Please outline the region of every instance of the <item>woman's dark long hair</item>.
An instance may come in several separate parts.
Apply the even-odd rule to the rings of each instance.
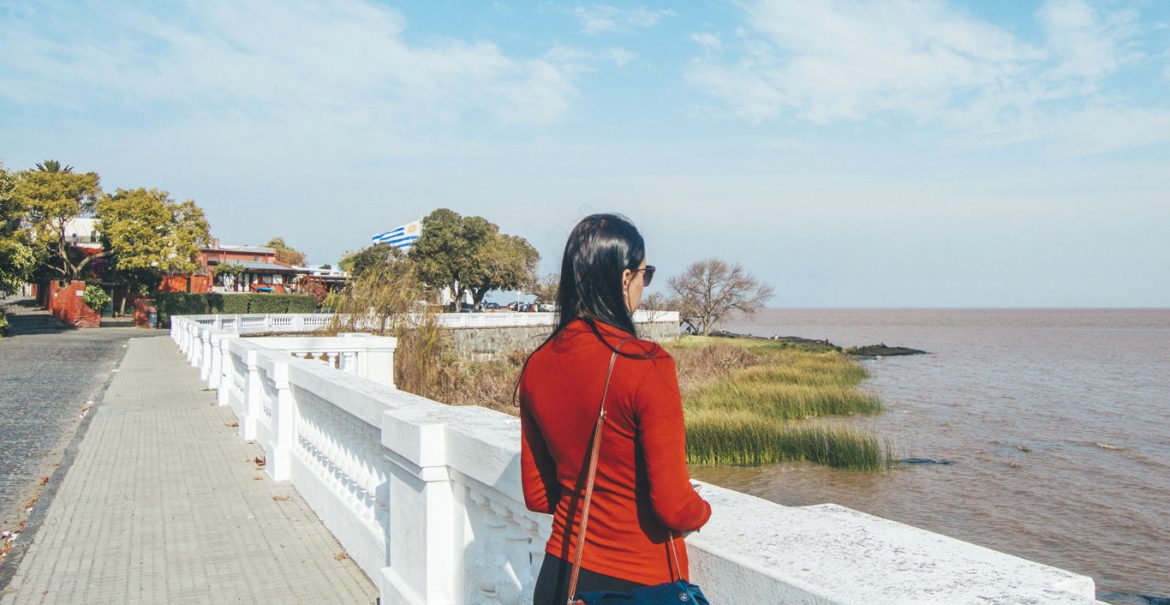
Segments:
[[[612,343],[604,337],[597,326],[598,321],[625,331],[632,338],[637,338],[637,330],[632,316],[627,307],[622,278],[625,268],[636,272],[645,258],[645,243],[636,227],[625,217],[615,214],[593,214],[582,219],[570,233],[563,254],[557,298],[557,314],[554,330],[536,350],[551,342],[574,320],[581,319],[587,324],[596,337],[610,349],[624,357],[642,359],[652,356],[654,352],[628,353],[619,350],[620,342]],[[521,377],[531,357],[530,353],[521,371]],[[519,386],[519,377],[514,398]]]
[[[558,313],[554,329],[548,340],[552,340],[575,319],[583,319],[600,338],[595,322],[600,321],[625,331],[633,338],[638,335],[633,319],[627,308],[622,279],[624,270],[636,271],[645,258],[645,246],[643,238],[634,225],[626,218],[615,214],[593,214],[581,220],[570,233],[563,254],[557,300]]]

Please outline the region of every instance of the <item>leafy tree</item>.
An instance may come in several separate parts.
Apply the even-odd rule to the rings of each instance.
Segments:
[[[492,234],[493,224],[481,217],[464,217],[449,209],[437,209],[422,220],[422,233],[410,253],[412,260],[417,264],[422,281],[436,288],[447,287],[456,303],[462,299],[469,280],[475,276],[480,250]]]
[[[480,304],[487,292],[496,289],[515,289],[531,282],[539,256],[535,249],[523,238],[499,233],[498,226],[479,216],[462,216],[448,209],[437,209],[422,220],[422,235],[411,250],[410,257],[418,266],[419,276],[432,287],[448,287],[455,301],[461,300],[465,292],[471,292],[476,305]]]
[[[277,262],[287,265],[294,266],[304,266],[306,262],[306,258],[303,253],[287,245],[281,237],[274,237],[267,242],[264,246],[274,249]]]
[[[387,267],[405,257],[399,248],[382,243],[378,243],[358,251],[346,253],[339,262],[339,267],[355,278],[372,269]]]
[[[683,274],[669,278],[669,284],[675,295],[681,318],[691,323],[704,335],[708,335],[715,324],[732,312],[737,312],[752,316],[774,293],[772,288],[750,275],[739,263],[731,264],[716,258],[710,258],[692,263]]]
[[[154,189],[139,188],[131,190],[118,189],[114,194],[104,196],[96,203],[96,212],[102,236],[105,254],[113,261],[112,266],[117,278],[132,287],[168,274],[193,273],[199,267],[198,256],[200,248],[210,242],[210,228],[202,210],[191,200],[180,202],[173,201],[167,192]]]
[[[25,218],[24,207],[14,195],[16,181],[15,177],[0,165],[0,296],[7,296],[17,291],[22,284],[29,280],[37,263],[36,249],[23,226]]]
[[[535,270],[540,257],[536,249],[523,238],[518,236],[495,233],[491,235],[477,253],[477,265],[466,279],[468,289],[472,295],[474,304],[478,309],[489,290],[514,290],[526,287],[535,280]]]
[[[36,169],[21,171],[18,175],[15,191],[15,196],[23,206],[36,243],[47,251],[49,269],[63,279],[78,279],[87,265],[98,255],[81,254],[66,236],[65,229],[70,220],[90,214],[100,193],[100,177],[95,173],[76,173],[71,166],[63,166],[55,160],[47,160],[38,164]]]
[[[534,280],[530,286],[529,291],[534,297],[537,304],[555,304],[557,299],[559,289],[560,273],[551,273],[538,280]]]

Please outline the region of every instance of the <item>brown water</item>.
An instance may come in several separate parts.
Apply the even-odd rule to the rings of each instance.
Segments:
[[[872,376],[864,385],[881,395],[888,409],[875,417],[844,420],[892,440],[900,456],[952,461],[951,465],[904,465],[883,475],[846,472],[813,465],[775,465],[755,468],[701,467],[693,469],[696,477],[790,506],[832,502],[1094,577],[1101,599],[1127,603],[1150,602],[1135,595],[1170,597],[1170,310],[770,310],[727,324],[729,330],[756,334],[826,338],[840,345],[887,344],[926,349],[931,355],[887,358],[865,362]]]

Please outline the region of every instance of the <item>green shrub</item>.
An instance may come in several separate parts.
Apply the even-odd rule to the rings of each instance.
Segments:
[[[9,331],[9,324],[6,315],[2,312],[0,312],[0,337],[8,336]]]
[[[209,295],[203,294],[160,292],[155,295],[159,326],[165,328],[170,326],[170,315],[201,315],[209,313]]]
[[[99,286],[92,284],[86,286],[83,295],[83,300],[87,306],[100,314],[107,304],[112,303],[112,297]]]
[[[316,312],[316,302],[312,296],[257,293],[220,294],[158,293],[155,298],[159,314],[159,326],[168,328],[170,315],[239,314],[263,314],[308,313]]]
[[[227,294],[221,295],[221,305],[220,310],[214,312],[226,314],[245,314],[249,312],[250,299],[255,295],[239,293],[241,294]]]
[[[317,309],[316,301],[313,297],[305,295],[293,295],[289,296],[288,313],[314,313]]]
[[[275,314],[286,313],[288,308],[288,302],[286,296],[275,294],[255,294],[250,297],[248,313],[253,314]]]

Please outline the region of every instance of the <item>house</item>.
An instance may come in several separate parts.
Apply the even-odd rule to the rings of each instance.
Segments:
[[[276,260],[276,253],[274,249],[261,246],[221,244],[217,238],[211,246],[201,249],[199,259],[202,271],[213,276],[211,290],[221,292],[267,292],[284,293],[297,291],[298,277],[312,273],[310,269],[282,264]]]
[[[102,252],[102,245],[98,219],[90,217],[74,217],[64,224],[64,233],[66,240],[86,254],[96,254]]]

